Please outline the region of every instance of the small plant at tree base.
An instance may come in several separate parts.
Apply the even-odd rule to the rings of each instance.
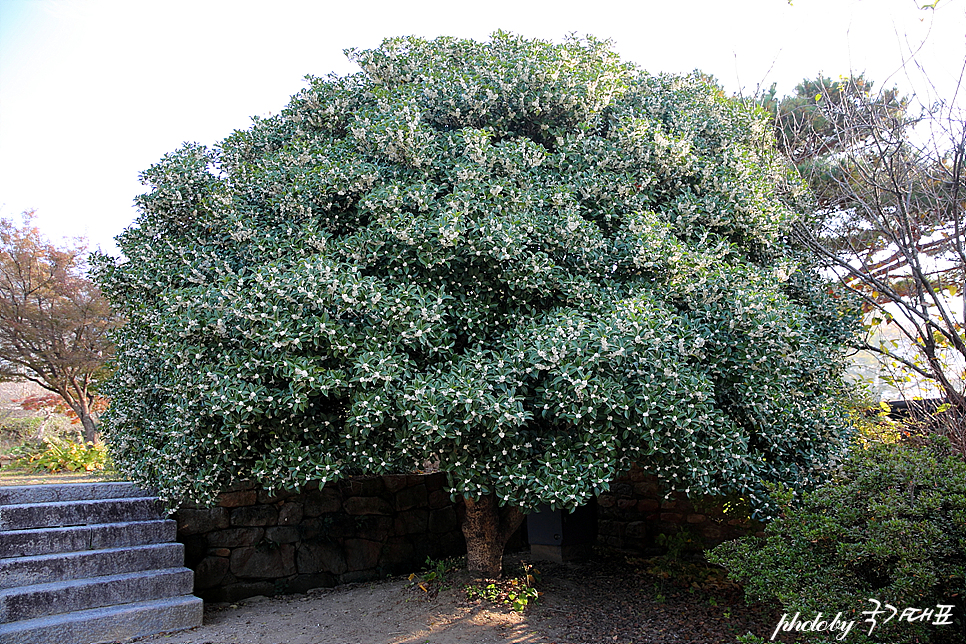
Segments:
[[[864,620],[860,612],[871,608],[869,597],[901,608],[934,608],[939,604],[955,604],[955,625],[943,626],[894,620],[875,629],[872,640],[855,628],[849,641],[959,643],[963,627],[963,600],[966,595],[966,464],[953,452],[947,439],[937,439],[921,447],[905,443],[877,444],[853,450],[839,475],[832,481],[796,499],[776,491],[779,503],[785,506],[784,515],[767,526],[764,538],[747,537],[720,545],[707,554],[708,559],[727,568],[731,576],[744,584],[746,595],[757,600],[778,602],[786,613],[813,617],[818,611],[831,616],[842,610],[846,620]]]
[[[539,593],[534,586],[539,580],[539,572],[530,564],[522,564],[522,574],[499,581],[492,581],[484,585],[475,584],[467,585],[464,589],[469,600],[482,600],[493,603],[501,603],[507,605],[516,612],[523,612],[527,606],[537,601]]]
[[[465,587],[466,594],[468,599],[473,600],[479,599],[491,602],[497,602],[501,594],[501,588],[495,583],[491,583],[484,585],[470,584]]]
[[[454,557],[437,560],[427,557],[424,570],[419,573],[411,573],[408,578],[410,582],[410,586],[419,588],[433,598],[444,588],[447,575],[459,569],[465,565],[465,560],[461,557]]]

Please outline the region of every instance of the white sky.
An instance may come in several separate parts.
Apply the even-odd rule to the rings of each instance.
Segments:
[[[143,190],[137,174],[188,140],[211,145],[250,122],[250,116],[278,112],[303,85],[302,76],[356,72],[341,52],[347,47],[376,47],[383,38],[404,35],[484,38],[498,28],[531,37],[559,40],[569,32],[613,39],[623,57],[651,71],[687,72],[697,68],[716,76],[731,93],[777,82],[779,95],[790,93],[798,82],[821,71],[831,76],[863,71],[880,86],[885,82],[910,87],[899,70],[902,50],[930,35],[919,59],[942,93],[952,87],[966,59],[966,0],[940,0],[936,13],[917,9],[916,0],[795,0],[792,7],[784,0],[592,1],[494,0],[478,3],[416,1],[286,0],[0,0],[0,216],[12,217],[29,208],[37,208],[40,228],[53,239],[83,235],[94,245],[114,253],[113,238],[134,220],[133,198]]]

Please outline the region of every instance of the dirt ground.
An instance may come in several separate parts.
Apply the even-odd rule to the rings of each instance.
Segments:
[[[249,599],[230,606],[206,608],[204,626],[187,632],[135,640],[140,644],[281,644],[494,644],[510,642],[546,644],[551,641],[535,633],[529,624],[531,618],[499,607],[472,605],[462,601],[453,589],[441,592],[436,598],[421,597],[410,588],[407,581],[397,579],[373,584],[355,584],[308,594]]]
[[[251,598],[231,605],[207,606],[203,626],[191,631],[136,639],[137,644],[614,644],[734,644],[736,636],[752,632],[767,639],[779,617],[767,607],[745,605],[738,590],[721,588],[708,591],[673,584],[648,575],[643,569],[617,554],[573,564],[533,563],[543,569],[536,587],[542,596],[521,615],[503,605],[467,599],[464,587],[471,580],[463,570],[448,574],[437,594],[424,592],[404,578],[315,590],[303,595]]]

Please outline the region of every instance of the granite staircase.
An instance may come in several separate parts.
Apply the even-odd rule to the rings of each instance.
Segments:
[[[151,634],[182,630],[201,625],[202,600],[192,596],[193,572],[184,566],[183,545],[175,542],[176,521],[163,519],[159,502],[129,483],[88,483],[82,484],[0,487],[0,644],[85,644],[120,641]]]

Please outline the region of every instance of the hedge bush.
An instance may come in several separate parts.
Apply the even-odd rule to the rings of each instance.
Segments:
[[[963,601],[966,596],[966,463],[953,453],[947,441],[939,439],[924,446],[905,444],[879,444],[852,452],[837,478],[795,500],[791,494],[775,493],[774,498],[785,505],[784,515],[767,525],[764,538],[748,537],[720,545],[708,554],[708,560],[726,567],[732,577],[744,584],[747,596],[757,600],[779,602],[790,615],[800,611],[802,620],[821,612],[830,618],[842,610],[846,620],[857,620],[848,642],[963,642]],[[956,625],[946,626],[899,621],[899,615],[884,625],[880,624],[892,611],[878,617],[880,625],[868,636],[871,625],[862,613],[875,607],[870,598],[899,608],[935,608],[938,604],[955,605]],[[814,641],[833,641],[827,634],[813,633]]]

